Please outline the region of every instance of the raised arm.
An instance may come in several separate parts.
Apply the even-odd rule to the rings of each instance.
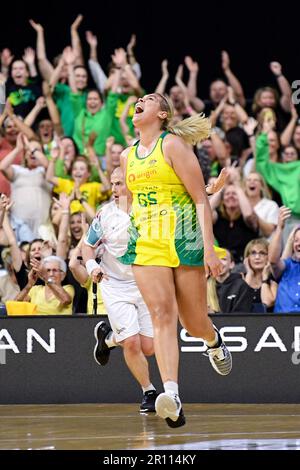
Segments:
[[[283,131],[280,136],[281,144],[283,146],[287,146],[291,143],[294,130],[298,120],[298,114],[295,106],[292,101],[290,105],[291,109],[291,118],[288,124]]]
[[[211,140],[218,160],[221,166],[225,168],[228,158],[228,152],[225,145],[223,141],[220,137],[217,132],[212,132],[211,136]]]
[[[119,119],[120,125],[125,139],[127,140],[126,137],[128,136],[129,132],[129,127],[127,123],[127,119],[130,108],[132,104],[135,104],[138,98],[134,95],[131,95],[127,100],[122,113]],[[133,138],[130,135],[131,139]]]
[[[248,120],[248,115],[241,105],[239,104],[238,99],[234,90],[231,86],[228,86],[228,103],[235,107],[234,108],[240,123],[243,124],[247,122]]]
[[[246,104],[246,101],[244,95],[243,89],[240,82],[236,76],[233,73],[230,67],[230,59],[229,55],[227,51],[223,50],[221,54],[222,62],[222,68],[224,73],[227,78],[229,85],[233,88],[236,98],[240,105],[244,108]]]
[[[49,81],[54,70],[54,68],[48,59],[47,59],[44,33],[44,29],[42,25],[38,23],[31,19],[28,21],[37,34],[37,43],[36,47],[37,53],[38,65],[40,72],[42,76],[45,80]]]
[[[69,233],[69,228],[70,208],[71,198],[64,193],[60,193],[58,202],[61,208],[61,218],[59,226],[58,237],[57,247],[56,252],[57,256],[58,256],[65,260],[67,259],[69,248],[69,238],[68,231]]]
[[[282,107],[284,111],[289,112],[291,111],[291,102],[292,92],[291,87],[288,81],[282,72],[282,67],[280,63],[275,61],[270,63],[270,68],[275,77],[276,77],[277,83],[282,94],[280,101],[281,107]]]
[[[12,165],[18,153],[24,150],[24,137],[20,133],[17,137],[17,141],[16,146],[13,150],[2,159],[0,163],[0,171],[2,171],[9,181],[13,181],[14,171],[13,173]]]
[[[24,124],[30,128],[32,127],[35,121],[42,110],[46,107],[46,103],[45,98],[41,96],[36,101],[34,106],[27,116],[25,118],[23,122]],[[28,137],[31,138],[33,137]]]
[[[74,70],[74,66],[76,61],[76,57],[75,53],[71,47],[66,47],[63,52],[63,59],[66,64],[67,64],[68,70],[68,77],[69,85],[73,93],[77,94],[78,90],[76,84]]]
[[[56,153],[55,153],[49,161],[46,173],[46,179],[47,181],[55,186],[57,186],[59,182],[59,178],[55,176],[55,163],[60,154]]]
[[[11,249],[11,252],[13,267],[16,272],[19,272],[21,268],[22,262],[22,256],[20,248],[19,248],[15,234],[11,226],[7,211],[6,210],[3,222],[3,229],[6,236],[8,240],[9,245]]]
[[[59,81],[63,67],[65,64],[63,53],[56,67],[53,71],[51,75],[49,80],[49,84],[51,88],[53,91],[56,85]]]
[[[169,77],[168,66],[168,62],[165,58],[165,60],[163,60],[161,64],[162,76],[159,83],[156,88],[155,93],[164,94],[166,89],[166,85]]]
[[[9,100],[7,100],[5,108],[5,111],[7,115],[12,120],[14,124],[21,133],[29,139],[33,139],[37,140],[37,137],[34,131],[27,124],[25,120],[24,121],[14,114],[14,113],[13,109]]]
[[[175,81],[178,86],[179,86],[183,93],[184,97],[183,101],[186,109],[185,108],[186,113],[190,115],[190,116],[193,115],[197,114],[193,107],[191,106],[191,102],[187,87],[183,81],[183,66],[184,65],[180,64],[177,70],[177,72],[175,76]]]
[[[91,74],[94,81],[97,87],[101,93],[104,93],[107,81],[107,77],[100,64],[98,60],[98,56],[97,52],[98,42],[97,36],[90,31],[86,31],[86,40],[90,47],[90,55],[88,63]]]
[[[257,127],[258,122],[252,117],[251,117],[243,124],[243,128],[246,133],[248,137],[251,148],[252,153],[255,158],[256,151],[256,148],[255,131]]]
[[[112,162],[112,145],[114,144],[115,140],[113,136],[111,136],[107,139],[106,140],[106,153],[105,151],[106,157],[106,166],[107,176],[109,180],[114,169]]]
[[[140,79],[142,74],[140,65],[137,61],[135,57],[134,50],[135,45],[136,47],[136,35],[132,34],[129,42],[126,49],[127,49],[127,55],[129,60],[129,64],[130,64],[138,79],[139,81]]]
[[[210,116],[210,120],[212,124],[212,127],[216,127],[215,126],[219,117],[223,111],[226,103],[227,101],[227,96],[225,96],[220,102],[216,108],[216,109],[211,112]]]
[[[60,115],[57,107],[53,99],[52,92],[52,91],[49,85],[46,81],[44,81],[42,86],[45,99],[45,101],[49,114],[51,120],[53,124],[55,132],[60,137],[64,136],[63,135],[63,130],[61,124]]]
[[[193,61],[193,60],[190,56],[186,56],[185,59],[185,64],[189,71],[189,77],[187,87],[188,92],[191,104],[197,112],[202,112],[205,107],[204,102],[198,97],[197,96],[197,81],[199,70],[199,66],[197,62]]]
[[[102,184],[102,192],[106,192],[110,190],[111,186],[109,180],[106,176],[102,169],[100,164],[99,159],[96,154],[95,150],[93,146],[95,140],[97,136],[92,133],[89,138],[87,148],[88,158],[92,166],[96,168],[99,176],[99,178]]]
[[[134,92],[137,96],[141,96],[143,93],[143,91],[140,85],[139,81],[137,77],[133,71],[131,66],[132,65],[128,64],[125,50],[121,48],[115,50],[113,55],[112,58],[118,69],[122,68],[127,79]],[[113,87],[111,87],[111,91],[113,91]]]
[[[27,65],[29,69],[31,79],[32,78],[34,78],[38,76],[37,67],[36,69],[35,60],[35,50],[29,47],[24,50],[23,60]]]
[[[79,65],[84,66],[84,60],[81,43],[80,37],[78,31],[78,29],[83,19],[83,15],[78,15],[73,23],[72,22],[71,29],[71,40],[72,48],[74,52],[75,56],[75,66]]]
[[[279,210],[278,224],[270,242],[269,249],[269,256],[268,256],[271,266],[273,274],[276,279],[280,278],[281,275],[285,269],[285,264],[283,260],[280,256],[281,255],[282,239],[282,235],[285,222],[291,215],[291,210],[283,205]]]

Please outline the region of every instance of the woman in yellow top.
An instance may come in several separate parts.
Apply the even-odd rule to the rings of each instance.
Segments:
[[[130,237],[127,251],[120,261],[126,264],[133,264],[133,270],[137,284],[151,313],[154,330],[155,353],[165,392],[159,395],[155,403],[157,415],[165,419],[169,427],[177,427],[186,424],[178,392],[178,369],[179,355],[177,335],[177,325],[178,319],[191,336],[203,338],[206,342],[209,359],[215,370],[222,375],[228,375],[232,366],[231,355],[208,316],[207,309],[206,278],[204,264],[213,276],[217,276],[221,269],[221,264],[213,248],[212,216],[200,167],[191,145],[208,137],[210,133],[210,121],[201,115],[191,117],[171,127],[169,123],[173,116],[172,106],[168,99],[162,95],[154,93],[139,99],[136,105],[133,120],[134,126],[140,131],[140,141],[135,145],[125,150],[122,155],[122,165],[126,174],[126,183],[133,197],[131,218]]]
[[[20,292],[16,298],[17,301],[26,301],[37,305],[37,315],[72,315],[72,305],[75,292],[73,285],[68,285],[62,286],[62,282],[65,277],[67,267],[63,259],[57,256],[47,256],[41,260],[41,267],[39,272],[35,270],[31,269],[28,275],[28,282],[24,289]],[[45,283],[45,285],[35,285],[39,276]]]

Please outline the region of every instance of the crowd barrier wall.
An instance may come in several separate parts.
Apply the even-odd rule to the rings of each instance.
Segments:
[[[104,367],[97,365],[92,356],[95,344],[94,329],[97,322],[106,318],[101,316],[47,317],[38,317],[1,317],[0,322],[0,404],[92,403],[133,403],[141,401],[141,390],[124,363],[121,347],[112,351],[109,363]],[[233,369],[230,375],[223,377],[217,374],[210,365],[208,358],[203,355],[205,348],[203,341],[190,337],[184,329],[179,328],[180,362],[180,394],[183,402],[190,403],[300,403],[300,314],[242,314],[240,315],[218,315],[213,317],[213,321],[220,330],[233,356]],[[160,392],[162,387],[154,358],[150,359],[151,380]]]

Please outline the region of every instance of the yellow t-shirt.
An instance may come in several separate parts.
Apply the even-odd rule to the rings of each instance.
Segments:
[[[71,296],[72,302],[68,305],[62,309],[59,308],[60,302],[58,298],[54,295],[48,301],[45,297],[45,286],[39,285],[31,288],[28,294],[30,298],[31,302],[37,305],[37,315],[72,315],[72,305],[75,292],[73,286],[69,285],[63,286],[64,290]]]
[[[92,281],[90,277],[89,277],[85,283],[81,286],[83,287],[87,290],[88,294],[88,298],[87,313],[89,314],[93,314],[93,300],[92,285]],[[97,314],[102,315],[108,315],[107,314],[103,301],[99,284],[98,282],[97,289]]]
[[[102,191],[103,184],[96,182],[89,182],[82,184],[79,188],[82,196],[92,208],[96,209],[99,204],[103,201],[107,199],[107,193]],[[54,188],[54,192],[58,194],[63,192],[69,195],[73,192],[75,182],[73,180],[69,180],[62,178],[57,178],[58,184]],[[85,210],[78,200],[75,200],[71,202],[70,210],[71,214],[78,212],[84,212]]]

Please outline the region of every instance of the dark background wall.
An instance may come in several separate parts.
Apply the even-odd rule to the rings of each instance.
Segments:
[[[261,1],[231,2],[212,1],[208,2],[190,1],[182,1],[180,7],[174,5],[175,2],[139,1],[86,0],[82,1],[46,1],[34,2],[30,0],[23,2],[2,2],[1,9],[0,49],[10,47],[16,55],[20,54],[25,46],[35,44],[35,33],[26,21],[31,17],[44,24],[46,31],[48,57],[58,54],[65,45],[69,44],[69,26],[78,13],[84,14],[85,18],[80,30],[83,39],[85,30],[92,29],[100,38],[100,58],[104,65],[108,63],[111,53],[115,47],[125,46],[134,31],[137,36],[136,55],[142,66],[143,73],[142,84],[146,90],[151,91],[160,77],[160,63],[165,58],[169,59],[171,72],[175,72],[177,66],[183,59],[184,55],[189,54],[200,63],[199,94],[207,98],[209,81],[222,74],[220,66],[220,51],[227,48],[232,58],[232,67],[243,83],[247,97],[251,97],[256,88],[262,85],[275,83],[268,65],[271,60],[278,60],[283,64],[285,73],[290,82],[300,78],[300,39],[299,26],[300,8],[296,2],[282,2],[278,3]],[[88,55],[88,47],[84,52]],[[174,82],[170,79],[169,86]]]
[[[112,353],[108,364],[104,367],[97,365],[94,359],[93,354],[95,344],[94,327],[99,320],[108,320],[101,316],[88,316],[70,317],[65,316],[15,317],[0,317],[0,375],[1,379],[0,404],[45,403],[138,403],[141,398],[141,390],[125,365],[121,348],[116,348]],[[293,349],[299,338],[300,316],[296,314],[277,314],[273,315],[253,314],[213,315],[213,321],[224,336],[233,356],[233,371],[226,377],[218,375],[210,365],[208,358],[203,355],[203,342],[189,337],[179,327],[180,365],[179,376],[180,392],[183,402],[190,403],[300,403],[300,352]],[[160,393],[162,387],[154,357],[150,360],[151,380]],[[36,340],[37,336],[52,346],[50,353]],[[52,340],[50,343],[50,330],[52,330]]]

